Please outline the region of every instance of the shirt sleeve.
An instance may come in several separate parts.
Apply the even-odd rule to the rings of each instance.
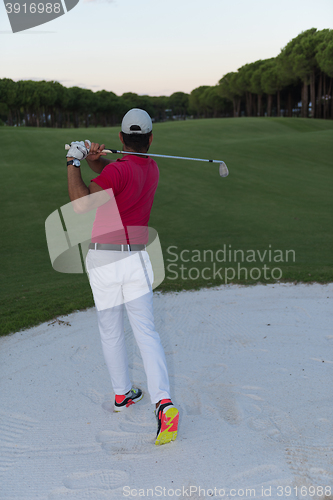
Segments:
[[[124,172],[122,172],[121,163],[119,166],[118,161],[108,165],[104,168],[99,176],[90,181],[94,182],[99,185],[102,189],[106,190],[111,188],[115,197],[122,191],[124,185],[125,179]]]

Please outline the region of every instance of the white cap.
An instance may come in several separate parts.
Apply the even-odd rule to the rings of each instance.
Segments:
[[[132,133],[141,134],[146,134],[152,131],[152,121],[149,115],[146,111],[137,108],[133,108],[127,112],[123,118],[121,127],[121,131],[127,134],[134,134]]]

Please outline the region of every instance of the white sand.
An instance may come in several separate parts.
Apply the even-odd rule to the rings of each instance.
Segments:
[[[333,397],[332,378],[333,358],[332,303],[333,285],[307,285],[277,284],[250,287],[228,286],[208,290],[154,295],[156,325],[166,352],[173,399],[181,411],[179,434],[175,442],[159,447],[153,444],[156,431],[155,419],[148,395],[124,414],[111,413],[113,394],[102,354],[94,309],[60,318],[64,322],[43,325],[0,339],[1,353],[0,466],[1,500],[103,500],[117,498],[173,498],[204,498],[220,498],[225,490],[224,498],[240,498],[245,487],[255,489],[255,498],[263,498],[262,486],[270,498],[286,498],[281,488],[292,488],[290,498],[323,498],[319,486],[332,486],[331,494],[326,488],[327,496],[333,496]],[[146,381],[141,359],[127,322],[126,333],[133,382],[146,392]],[[311,485],[315,486],[315,496],[308,493]]]

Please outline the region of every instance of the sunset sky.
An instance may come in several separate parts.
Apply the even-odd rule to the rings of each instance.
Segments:
[[[209,0],[205,2],[197,0],[142,0],[82,1],[64,16],[41,26],[17,34],[12,33],[3,2],[0,6],[0,41],[2,49],[0,59],[0,78],[43,80],[57,80],[67,87],[76,85],[94,90],[107,89],[119,95],[131,91],[139,94],[160,95],[169,95],[176,91],[188,92],[201,85],[215,85],[222,76],[230,71],[235,71],[245,63],[276,56],[285,45],[302,31],[314,27],[318,29],[333,28],[333,0],[282,0],[278,2],[266,0]]]

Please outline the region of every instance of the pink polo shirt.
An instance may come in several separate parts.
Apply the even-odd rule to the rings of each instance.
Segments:
[[[97,208],[92,234],[92,242],[122,244],[144,244],[148,242],[148,224],[159,177],[159,171],[156,163],[153,159],[132,155],[127,155],[106,166],[98,177],[92,180],[105,190],[112,189],[114,197],[108,202]]]

